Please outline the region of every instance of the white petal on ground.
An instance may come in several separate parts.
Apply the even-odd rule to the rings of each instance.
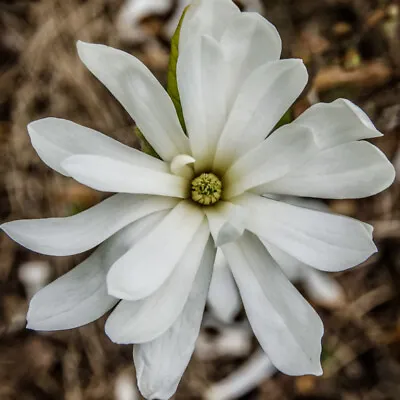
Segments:
[[[304,263],[321,270],[330,271],[338,271],[350,268],[363,262],[378,250],[372,240],[372,228],[366,224],[351,218],[308,209],[254,195],[248,193],[238,199],[238,203],[248,207],[252,211],[248,215],[246,228],[268,242]]]
[[[332,148],[326,149],[318,153],[296,171],[291,172],[282,178],[256,188],[256,193],[275,193],[309,197],[342,199],[347,198],[359,198],[371,196],[380,192],[391,185],[395,177],[395,171],[392,165],[382,151],[368,142],[360,141],[343,144]]]
[[[198,269],[203,262],[203,256],[210,233],[205,219],[202,224],[194,236],[185,253],[165,283],[155,292],[151,295],[141,300],[135,301],[121,301],[106,322],[105,329],[106,333],[113,342],[121,344],[140,343],[147,342],[153,340],[165,332],[171,326],[181,313],[190,293]],[[153,251],[158,251],[156,246]]]
[[[268,63],[256,69],[244,82],[233,106],[217,146],[215,161],[216,168],[228,167],[235,157],[245,153],[263,141],[295,100],[301,93],[307,83],[308,77],[307,71],[302,61],[298,59],[288,59]]]
[[[322,371],[320,363],[321,345],[321,338],[323,334],[323,325],[318,315],[300,294],[290,282],[257,237],[246,231],[238,241],[223,246],[222,250],[229,263],[239,289],[248,318],[255,334],[263,349],[277,368],[288,375],[301,375],[308,374],[321,375]]]
[[[239,398],[256,388],[264,381],[272,376],[277,371],[266,354],[260,349],[250,356],[251,357],[247,360],[229,375],[219,382],[212,384],[205,394],[205,400],[230,400]]]
[[[211,283],[208,295],[208,304],[213,314],[220,320],[227,323],[231,323],[240,310],[242,305],[238,290],[227,262],[220,249],[218,249],[215,262]]]
[[[209,36],[201,36],[179,54],[177,66],[177,78],[183,111],[193,156],[196,160],[195,166],[197,170],[203,170],[211,167],[216,144],[221,133],[226,120],[226,65],[221,48],[215,40]]]
[[[174,393],[194,351],[195,342],[198,336],[210,283],[215,254],[214,245],[210,239],[207,245],[205,252],[189,297],[181,314],[171,327],[164,334],[153,341],[135,346],[133,355],[136,369],[138,386],[143,396],[148,399],[169,399]]]
[[[308,129],[302,128],[292,128],[290,124],[279,129],[256,147],[245,154],[241,157],[231,166],[223,177],[224,189],[224,198],[227,199],[239,195],[248,190],[261,185],[266,188],[268,183],[284,176],[304,164],[315,151],[316,147],[312,133]]]
[[[110,294],[125,300],[139,300],[155,292],[168,278],[185,252],[204,218],[203,212],[188,201],[181,201],[150,234],[139,242],[113,265],[107,277],[108,289]]]
[[[115,160],[107,157],[92,155],[76,155],[68,158],[62,162],[62,166],[67,172],[72,177],[77,181],[98,191],[140,194],[149,194],[182,198],[186,197],[188,184],[187,179],[183,177],[147,168],[137,167],[122,161]]]
[[[182,24],[179,45],[179,51],[181,54],[187,45],[191,45],[192,41],[203,35],[207,35],[212,37],[218,41],[220,40],[224,31],[234,17],[240,14],[239,8],[230,0],[199,0],[192,3],[186,14]]]
[[[27,319],[28,323],[28,328],[38,330],[59,330],[70,329],[87,324],[97,319],[114,306],[119,300],[107,294],[106,275],[111,265],[157,222],[164,217],[164,213],[160,212],[144,218],[132,224],[120,231],[104,243],[88,258],[76,267],[41,290],[35,295],[30,303]]]
[[[212,207],[203,209],[207,217],[211,233],[213,236],[216,246],[220,246],[226,243],[234,241],[243,234],[245,227],[245,222],[248,212],[245,208],[229,202],[220,201]]]
[[[32,220],[19,220],[6,223],[0,226],[11,238],[23,246],[31,250],[42,254],[59,256],[63,256],[81,253],[98,245],[119,230],[130,223],[154,212],[169,209],[177,204],[178,200],[172,198],[138,195],[117,194],[107,199],[92,208],[73,216],[62,218],[51,218]]]
[[[232,20],[223,33],[221,40],[221,44],[226,60],[230,67],[226,72],[228,74],[228,105],[230,109],[241,85],[249,75],[252,72],[258,67],[268,62],[278,60],[280,57],[282,46],[281,40],[278,32],[274,26],[259,14],[250,12],[245,12],[239,14]]]
[[[371,121],[364,111],[348,100],[344,99],[338,99],[330,103],[319,103],[312,106],[296,119],[292,124],[294,125],[307,127],[313,131],[316,142],[320,148],[327,148],[354,141],[382,136],[382,134],[376,129]]]
[[[28,126],[28,130],[31,140],[33,146],[40,157],[47,165],[63,175],[69,175],[61,166],[61,163],[70,156],[80,154],[91,154],[104,156],[132,164],[136,166],[154,169],[154,170],[168,172],[168,165],[160,160],[121,143],[101,133],[89,128],[82,126],[70,121],[56,118],[46,118],[32,122]]]
[[[172,101],[162,86],[143,63],[129,54],[107,46],[78,42],[77,46],[79,56],[86,66],[110,91],[121,103],[135,121],[143,134],[155,150],[164,160],[169,161],[178,154],[188,154],[189,149],[188,140],[181,127]]]

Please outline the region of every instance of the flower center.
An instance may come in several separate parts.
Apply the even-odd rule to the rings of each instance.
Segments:
[[[205,206],[212,205],[216,203],[220,200],[222,192],[222,184],[219,178],[215,174],[211,173],[203,173],[191,181],[191,194],[192,200],[200,204]]]

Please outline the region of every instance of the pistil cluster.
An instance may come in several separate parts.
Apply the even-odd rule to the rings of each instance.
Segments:
[[[194,179],[191,183],[191,194],[192,200],[199,204],[207,206],[212,205],[216,203],[220,200],[222,193],[222,183],[220,179],[213,173],[209,172],[210,173],[203,173]]]

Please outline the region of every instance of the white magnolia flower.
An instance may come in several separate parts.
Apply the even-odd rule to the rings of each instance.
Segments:
[[[177,71],[177,78],[188,137],[184,133],[169,95],[144,65],[129,54],[101,45],[78,43],[79,57],[127,110],[162,160],[157,159],[121,144],[95,131],[64,120],[51,118],[33,122],[28,128],[33,146],[45,163],[57,171],[97,190],[118,193],[83,213],[70,217],[5,223],[1,228],[12,238],[29,249],[45,254],[62,256],[80,253],[100,245],[83,263],[36,294],[32,299],[27,317],[29,328],[40,330],[70,329],[91,322],[116,306],[107,321],[105,331],[115,343],[136,343],[134,355],[139,387],[146,398],[166,399],[172,396],[190,359],[199,330],[212,272],[217,244],[228,261],[242,298],[250,323],[261,345],[277,368],[288,374],[321,374],[320,357],[323,326],[320,318],[289,281],[270,254],[275,248],[313,267],[329,271],[343,270],[361,263],[377,250],[372,240],[372,227],[350,218],[307,209],[261,196],[275,194],[329,198],[353,198],[373,195],[388,187],[394,179],[393,168],[381,151],[363,139],[381,136],[362,110],[345,100],[313,106],[294,122],[268,135],[306,85],[308,73],[300,60],[280,60],[281,41],[275,28],[258,14],[243,13],[229,0],[198,0],[189,9],[182,24]]]

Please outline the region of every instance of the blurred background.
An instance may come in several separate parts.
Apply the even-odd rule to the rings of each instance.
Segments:
[[[26,129],[30,121],[48,116],[65,118],[98,130],[132,146],[139,146],[134,134],[134,124],[119,104],[79,61],[75,49],[76,40],[102,43],[125,50],[139,58],[165,83],[169,49],[169,40],[181,11],[187,2],[175,0],[0,0],[0,221],[28,218],[72,215],[98,202],[102,195],[57,174],[40,161],[30,144]],[[400,395],[400,184],[397,180],[391,188],[374,197],[358,200],[331,201],[324,204],[333,211],[373,223],[379,252],[363,265],[352,270],[330,275],[317,292],[310,279],[297,279],[298,287],[312,303],[324,321],[323,358],[324,377],[290,377],[276,372],[260,354],[239,304],[229,320],[218,318],[209,306],[196,352],[176,394],[175,399],[229,400],[235,398],[251,400],[399,400]],[[291,109],[289,120],[299,115],[313,103],[345,97],[362,107],[386,136],[373,140],[395,164],[400,176],[400,4],[395,0],[243,0],[240,4],[243,9],[259,11],[278,27],[284,43],[283,57],[300,57],[306,62],[311,80],[302,96]],[[52,258],[39,255],[22,248],[0,233],[0,400],[93,400],[97,399],[140,400],[136,390],[131,346],[119,346],[110,342],[103,332],[104,319],[76,330],[46,334],[25,330],[25,319],[29,298],[41,287],[78,263],[84,256]]]

